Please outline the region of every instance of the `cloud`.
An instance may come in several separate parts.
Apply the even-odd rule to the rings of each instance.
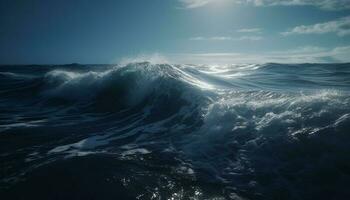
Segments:
[[[227,0],[225,1],[230,2],[236,4],[241,4],[259,6],[312,6],[317,7],[324,10],[343,10],[350,9],[350,0]],[[215,3],[224,0],[178,0],[183,6],[185,8],[189,8],[187,9],[202,7],[207,5],[210,3]]]
[[[350,16],[346,16],[348,17],[341,18],[336,20],[323,23],[319,23],[312,25],[303,25],[295,27],[289,31],[285,32],[282,33],[282,35],[288,36],[286,35],[302,34],[320,34],[331,33],[335,33],[339,36],[343,36],[350,35]]]
[[[190,38],[190,40],[199,41],[224,41],[233,40],[234,38],[226,36],[221,36],[207,37],[203,37],[199,36],[201,37],[196,37]]]
[[[239,37],[238,40],[243,41],[243,40],[256,41],[261,40],[264,38],[260,36],[241,36],[243,37]]]
[[[262,38],[264,37],[258,36],[245,36],[237,37],[221,36],[207,37],[203,37],[199,36],[201,37],[194,37],[189,39],[189,40],[196,41],[256,41],[264,39]]]
[[[244,29],[240,29],[236,31],[238,32],[243,33],[261,33],[261,29],[259,28],[248,28]]]
[[[214,0],[179,0],[179,2],[184,6],[182,7],[187,8],[189,9],[201,7],[206,5],[210,3],[216,1]]]
[[[188,54],[183,54],[169,55],[172,59],[172,61],[177,63],[198,64],[228,64],[251,63],[266,63],[270,62],[283,63],[323,63],[346,62],[350,62],[350,46],[343,46],[332,48],[325,48],[313,46],[304,46],[299,48],[281,51],[272,51],[259,54],[248,54],[231,52],[225,53],[210,53]]]
[[[197,41],[206,40],[206,38],[202,37],[193,37],[188,40]]]
[[[277,5],[284,6],[312,6],[320,8],[326,10],[341,10],[350,9],[350,0],[244,0],[239,2],[253,2],[255,6],[279,6]]]

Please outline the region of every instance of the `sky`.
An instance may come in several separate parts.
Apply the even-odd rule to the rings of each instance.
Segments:
[[[208,64],[261,63],[270,62],[293,63],[318,63],[350,62],[350,0],[99,0],[0,0],[0,64],[61,64],[72,63],[95,64],[109,64],[135,58],[142,59],[159,58],[173,63]]]

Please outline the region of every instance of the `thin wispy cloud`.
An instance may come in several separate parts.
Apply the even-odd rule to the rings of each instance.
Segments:
[[[260,36],[245,36],[237,37],[223,36],[207,37],[203,37],[199,36],[201,37],[193,37],[188,40],[197,41],[245,41],[256,41],[261,40],[264,38]]]
[[[260,33],[263,31],[259,28],[244,28],[246,29],[241,29],[237,30],[237,32],[242,33]]]
[[[350,0],[243,0],[246,2],[253,2],[255,6],[277,6],[279,5],[284,6],[312,6],[320,8],[326,10],[339,10],[350,9]]]
[[[234,38],[226,36],[215,36],[213,37],[196,37],[190,38],[190,40],[197,41],[224,41],[233,40]]]
[[[313,46],[306,46],[293,49],[280,51],[271,51],[259,54],[239,53],[235,52],[217,53],[182,54],[172,55],[171,56],[176,63],[182,63],[205,64],[221,64],[244,63],[265,63],[269,62],[286,63],[322,63],[345,62],[350,62],[350,59],[348,55],[350,55],[350,46],[341,46],[333,48],[328,48]]]
[[[182,5],[184,8],[188,8],[189,9],[201,7],[206,5],[212,2],[215,2],[215,0],[179,0],[179,1]]]
[[[286,35],[305,34],[317,34],[334,33],[339,36],[345,36],[350,35],[350,15],[346,17],[335,20],[323,23],[319,23],[311,25],[305,25],[297,26],[288,31],[282,33],[282,35],[288,36]]]
[[[350,0],[227,0],[225,1],[230,2],[236,4],[243,4],[257,6],[312,6],[317,7],[321,9],[328,10],[343,10],[350,9]],[[223,0],[179,0],[183,7],[188,9],[202,7],[207,5],[210,3],[215,3]]]
[[[241,36],[243,37],[239,37],[238,40],[243,41],[241,40],[245,40],[256,41],[261,40],[264,38],[260,36]]]
[[[205,40],[205,38],[203,37],[193,37],[188,40],[197,41]]]

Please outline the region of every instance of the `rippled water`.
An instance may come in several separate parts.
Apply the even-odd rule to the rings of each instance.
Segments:
[[[7,199],[206,199],[346,199],[350,197],[349,185],[350,173],[350,64],[304,64],[294,65],[278,64],[221,66],[153,64],[146,62],[112,66],[108,65],[90,66],[0,66],[0,194]]]

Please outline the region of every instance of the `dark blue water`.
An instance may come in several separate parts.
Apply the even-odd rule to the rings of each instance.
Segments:
[[[350,199],[350,64],[300,64],[296,65],[276,64],[251,65],[209,66],[154,64],[147,62],[113,66],[108,65],[37,66],[0,66],[0,199],[253,199]]]

